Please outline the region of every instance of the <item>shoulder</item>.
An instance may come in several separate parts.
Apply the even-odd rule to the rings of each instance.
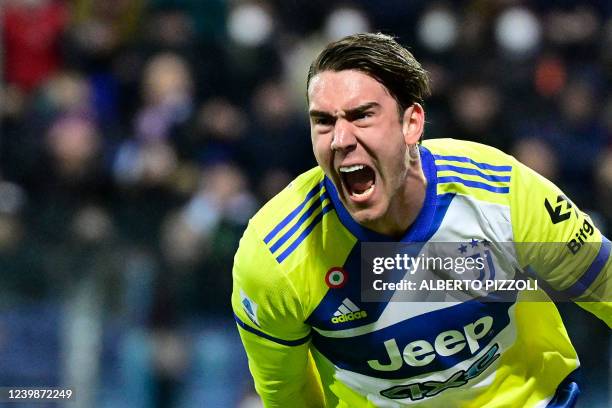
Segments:
[[[512,189],[517,167],[521,165],[513,157],[491,146],[468,141],[452,139],[431,139],[423,142],[423,146],[430,152],[435,165],[438,187],[438,194],[452,193],[471,197],[479,201],[504,205],[508,205],[509,194]]]
[[[311,263],[313,254],[327,262],[329,253],[344,252],[354,244],[355,238],[343,227],[336,214],[330,191],[326,191],[330,183],[326,182],[323,170],[317,167],[304,173],[291,182],[285,189],[263,206],[255,216],[251,219],[245,235],[250,240],[257,241],[256,245],[263,249],[282,269],[287,274],[293,271],[306,269],[305,264]],[[330,242],[335,245],[331,252]]]
[[[295,296],[303,306],[306,316],[327,290],[324,278],[330,267],[343,264],[356,242],[356,238],[343,226],[336,213],[325,178],[323,171],[317,167],[297,177],[285,189],[263,206],[257,214],[251,219],[242,239],[234,261],[234,282],[253,289],[265,287],[272,291],[281,290],[285,296]]]
[[[437,161],[445,160],[466,163],[471,161],[481,162],[491,166],[480,166],[487,167],[498,165],[503,165],[510,166],[515,163],[515,159],[511,156],[492,146],[474,142],[449,138],[442,138],[440,139],[428,139],[423,141],[423,145],[432,153]]]
[[[309,293],[312,289],[307,271],[312,271],[306,262],[295,262],[295,253],[304,254],[308,234],[304,232],[312,232],[311,225],[317,226],[322,222],[316,218],[323,212],[322,207],[329,205],[329,199],[325,191],[323,170],[315,168],[296,178],[282,191],[263,206],[251,220],[240,242],[239,248],[234,259],[233,275],[234,287],[233,301],[234,309],[239,316],[242,311],[243,297],[248,296],[250,303],[259,305],[258,324],[266,328],[265,320],[271,327],[282,321],[282,324],[292,326],[287,322],[295,322],[294,333],[302,333],[303,323],[307,316],[308,308],[305,304],[309,298]]]
[[[252,217],[242,238],[234,260],[234,278],[248,286],[269,287],[293,285],[294,268],[283,262],[288,256],[300,249],[306,230],[311,224],[315,223],[329,201],[324,185],[324,172],[318,167],[310,170],[297,177],[284,189],[267,203]]]
[[[324,172],[318,167],[316,167],[300,175],[279,193],[264,205],[253,217],[250,221],[249,226],[258,237],[265,241],[270,241],[275,232],[281,229],[297,215],[306,206],[312,201],[324,194]]]

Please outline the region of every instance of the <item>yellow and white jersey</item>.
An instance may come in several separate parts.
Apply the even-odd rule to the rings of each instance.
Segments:
[[[361,242],[390,242],[389,238],[362,227],[353,220],[339,200],[335,186],[317,167],[300,176],[252,217],[234,261],[232,305],[257,389],[266,406],[389,407],[542,407],[559,402],[555,393],[564,381],[580,364],[556,308],[543,290],[522,292],[505,302],[482,302],[477,299],[463,302],[363,302],[361,283]],[[513,249],[498,256],[497,273],[512,278],[517,273],[533,276],[553,290],[574,300],[612,327],[612,275],[611,244],[594,226],[590,218],[569,201],[557,187],[506,154],[485,145],[450,139],[426,140],[421,147],[422,166],[427,180],[425,205],[401,241],[409,243],[464,242],[459,249],[474,254],[492,243],[513,243]],[[524,245],[520,243],[565,243],[561,246]]]

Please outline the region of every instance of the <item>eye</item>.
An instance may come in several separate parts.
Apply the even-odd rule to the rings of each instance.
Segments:
[[[316,125],[325,126],[329,126],[333,125],[334,120],[330,117],[313,117],[312,120],[313,124]]]
[[[374,116],[374,112],[370,111],[363,111],[365,112],[361,112],[356,115],[355,120],[365,120],[370,118]]]

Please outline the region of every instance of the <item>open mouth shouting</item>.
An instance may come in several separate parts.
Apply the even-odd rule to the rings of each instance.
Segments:
[[[343,166],[339,167],[339,172],[343,188],[351,200],[357,203],[365,203],[372,195],[376,186],[376,174],[372,168],[364,164],[352,164],[354,165]]]

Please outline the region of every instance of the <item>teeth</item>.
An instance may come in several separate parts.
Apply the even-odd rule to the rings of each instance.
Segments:
[[[365,168],[365,165],[361,164],[356,164],[358,165],[346,166],[340,167],[339,170],[340,172],[345,173],[356,171]]]
[[[371,193],[375,186],[376,185],[373,185],[365,191],[361,193],[354,193],[356,192],[351,193],[352,196],[357,197],[362,197],[367,195]]]

